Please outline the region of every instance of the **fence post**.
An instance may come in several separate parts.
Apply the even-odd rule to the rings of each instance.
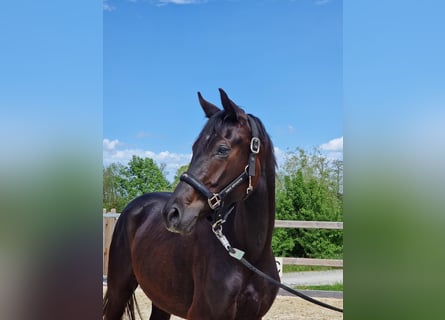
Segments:
[[[107,275],[108,271],[108,266],[109,250],[112,238],[113,231],[118,218],[116,217],[104,217],[103,222],[103,246],[104,250],[103,255],[103,275]],[[116,209],[111,209],[111,213],[116,213]],[[107,213],[106,212],[105,208],[103,211],[105,211],[104,213]]]

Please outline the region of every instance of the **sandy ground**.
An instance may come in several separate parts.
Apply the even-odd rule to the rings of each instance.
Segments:
[[[296,297],[278,296],[268,313],[263,318],[263,320],[296,320],[300,319],[323,320],[332,320],[343,319],[343,314],[338,312],[323,308],[310,303]],[[136,298],[142,313],[143,319],[149,319],[151,308],[151,303],[139,287],[136,291]],[[343,306],[343,299],[320,298],[319,300],[332,305],[342,308]],[[171,320],[177,320],[184,319],[172,315]]]

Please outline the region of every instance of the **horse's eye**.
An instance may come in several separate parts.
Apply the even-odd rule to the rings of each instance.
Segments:
[[[222,157],[228,156],[228,153],[229,155],[231,148],[226,145],[222,145],[218,146],[216,153],[217,156]]]

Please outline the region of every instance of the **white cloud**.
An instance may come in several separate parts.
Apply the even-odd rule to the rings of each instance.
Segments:
[[[324,5],[330,2],[332,0],[316,0],[314,1],[315,5],[319,6]]]
[[[182,5],[191,4],[198,4],[207,2],[207,0],[159,0],[157,1],[159,6],[170,4]]]
[[[343,137],[339,137],[331,140],[328,142],[320,145],[320,150],[325,151],[328,158],[328,159],[335,160],[339,160],[343,159]]]
[[[336,138],[331,140],[328,142],[321,145],[320,148],[321,150],[330,151],[343,151],[343,137],[339,137],[341,138]]]
[[[107,150],[112,150],[116,148],[119,144],[119,142],[116,138],[115,140],[103,139],[103,148]]]
[[[103,10],[106,11],[110,11],[110,12],[115,10],[115,7],[109,4],[108,1],[109,0],[103,0]]]
[[[142,139],[145,138],[149,137],[153,137],[153,134],[149,132],[144,131],[140,131],[136,134],[136,138]]]
[[[158,153],[149,150],[125,148],[119,149],[118,147],[124,145],[117,140],[103,139],[103,164],[107,166],[112,163],[120,163],[126,165],[131,159],[133,155],[138,156],[143,158],[147,157],[152,159],[159,165],[163,163],[166,165],[167,177],[172,182],[178,168],[190,162],[191,158],[191,153],[187,154],[175,153],[167,151],[163,151]]]

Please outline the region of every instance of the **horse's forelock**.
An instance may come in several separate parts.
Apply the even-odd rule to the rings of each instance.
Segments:
[[[209,118],[201,132],[193,145],[193,149],[197,148],[207,150],[212,140],[211,138],[215,136],[221,129],[220,129],[223,123],[223,112],[220,111],[215,114]]]
[[[234,120],[228,116],[224,110],[218,112],[208,119],[206,124],[197,139],[195,143],[194,148],[199,148],[207,151],[213,140],[212,138],[221,134],[224,125],[229,122]],[[268,163],[267,166],[275,168],[276,166],[276,162],[273,145],[271,140],[261,120],[253,115],[249,114],[249,117],[256,123],[258,130],[259,137],[261,141],[261,147],[265,149],[265,153],[267,158],[265,159]]]

